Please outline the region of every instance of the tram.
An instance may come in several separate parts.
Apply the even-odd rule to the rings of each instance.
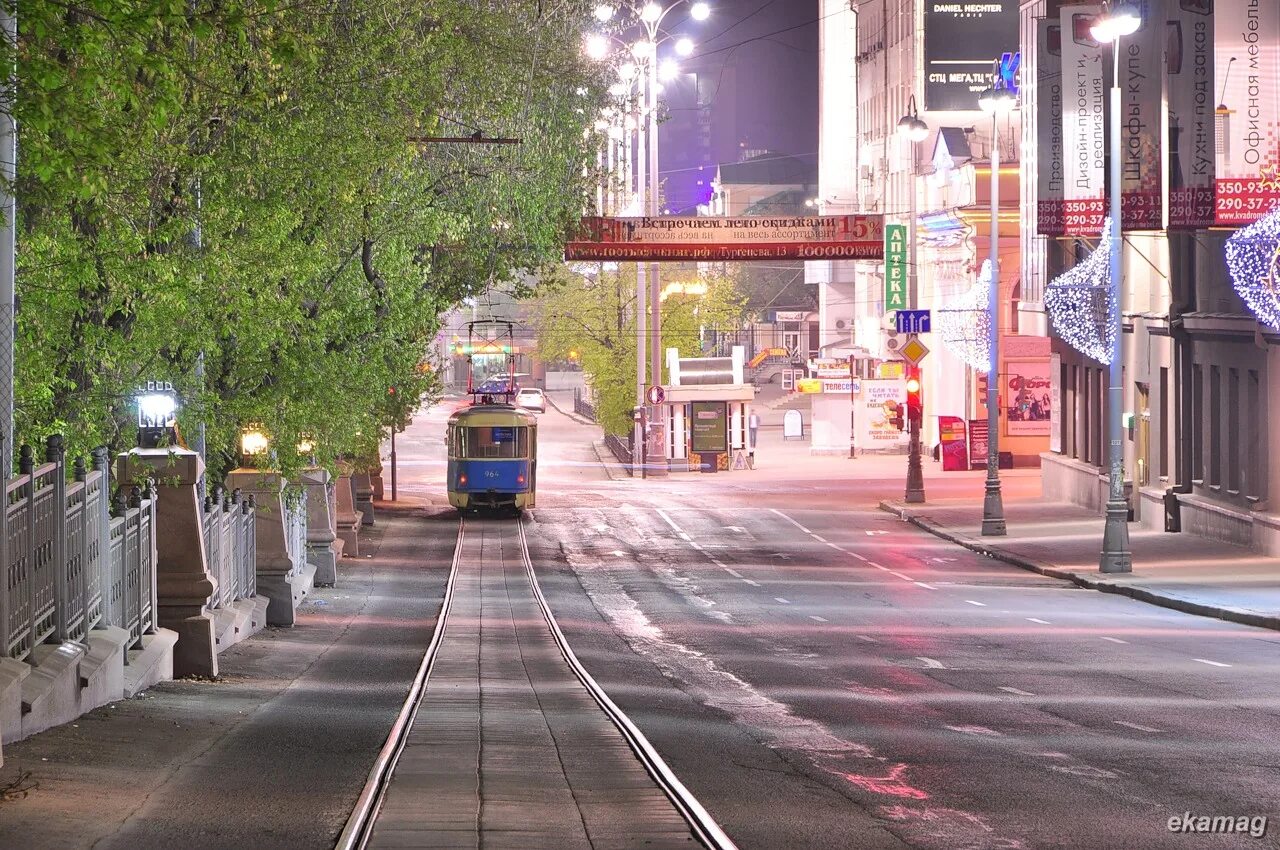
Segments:
[[[514,406],[513,400],[516,390],[514,323],[500,320],[481,320],[468,323],[468,392],[473,398],[471,406],[457,410],[448,420],[447,441],[447,486],[449,503],[463,513],[485,510],[517,512],[534,506],[537,462],[537,421],[532,413]],[[502,362],[493,364],[495,356]]]
[[[457,411],[448,420],[448,455],[447,474],[449,503],[463,513],[484,509],[520,511],[535,505],[537,421],[533,414],[505,403],[477,404]]]

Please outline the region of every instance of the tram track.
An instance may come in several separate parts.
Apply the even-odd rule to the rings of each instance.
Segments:
[[[478,571],[506,571],[512,566],[503,561],[504,546],[509,540],[518,546],[519,565],[529,585],[515,590],[529,593],[535,610],[545,622],[547,632],[567,670],[591,700],[582,700],[575,710],[585,712],[592,703],[607,720],[608,726],[617,734],[671,809],[678,814],[694,839],[711,850],[732,850],[734,843],[687,788],[625,712],[617,706],[573,652],[541,588],[529,553],[525,522],[462,519],[459,524],[457,540],[437,624],[407,696],[337,844],[338,850],[356,850],[369,847],[406,746],[414,732],[420,737],[432,726],[430,686],[443,649],[449,640],[467,640],[474,625],[453,625],[460,593],[465,613],[480,609],[475,599]],[[652,811],[655,793],[636,791],[637,811]],[[481,836],[484,799],[480,800],[473,828]],[[523,671],[526,684],[547,673],[544,663],[535,672]],[[481,554],[479,561],[469,557],[470,548],[478,548]],[[458,830],[457,818],[451,818],[447,829]],[[583,717],[580,722],[597,723],[597,718]],[[497,547],[497,564],[488,550]],[[469,547],[469,532],[479,540]],[[433,825],[424,822],[419,829],[430,831]],[[529,803],[530,813],[538,811],[537,803]],[[444,709],[457,708],[452,698]],[[510,620],[520,619],[509,612],[504,615]],[[451,627],[463,633],[461,638],[451,632]],[[523,664],[546,662],[536,658]],[[494,675],[486,671],[484,682]],[[477,847],[484,841],[477,837]]]

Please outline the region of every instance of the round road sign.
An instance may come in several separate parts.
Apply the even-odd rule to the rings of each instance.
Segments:
[[[661,405],[665,400],[666,395],[664,386],[659,385],[652,385],[647,388],[646,397],[649,403],[653,405]]]

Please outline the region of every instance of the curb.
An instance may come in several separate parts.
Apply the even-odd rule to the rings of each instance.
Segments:
[[[602,467],[610,481],[614,481],[619,479],[613,473],[609,463],[605,461],[601,451],[602,443],[598,441],[593,441],[591,445],[597,461]]]
[[[544,393],[547,402],[560,413],[572,419],[580,424],[593,425],[599,424],[571,410],[566,410],[556,403],[550,393]]]
[[[1069,582],[1079,587],[1126,596],[1141,602],[1190,614],[1220,619],[1245,625],[1280,631],[1280,616],[1263,614],[1197,602],[1139,586],[1090,577],[1074,571],[1035,561],[957,533],[925,517],[914,514],[907,509],[889,501],[880,501],[880,510],[890,513],[935,536],[996,560],[1049,577]]]

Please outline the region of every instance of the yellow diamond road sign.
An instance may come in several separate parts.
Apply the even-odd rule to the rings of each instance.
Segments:
[[[898,352],[903,359],[914,365],[918,365],[925,357],[929,352],[927,346],[916,337],[913,336],[904,344],[900,347]]]

